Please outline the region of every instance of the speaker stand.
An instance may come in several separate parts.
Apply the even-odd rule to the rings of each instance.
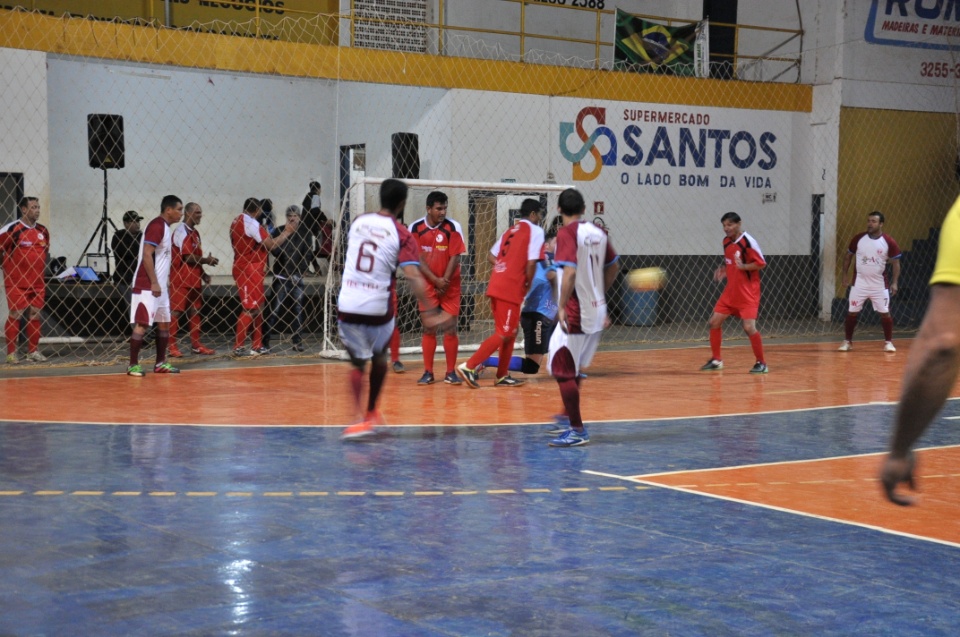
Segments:
[[[81,261],[90,254],[105,257],[106,270],[105,272],[107,280],[110,280],[111,271],[109,258],[111,253],[109,235],[109,228],[113,228],[114,232],[118,231],[117,227],[108,215],[108,178],[107,169],[103,167],[104,200],[102,214],[97,226],[85,247],[81,253],[76,265],[81,265]],[[91,246],[95,240],[98,240],[97,252],[93,253],[89,252]]]

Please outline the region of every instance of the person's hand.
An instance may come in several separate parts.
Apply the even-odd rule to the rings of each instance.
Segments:
[[[154,297],[160,297],[162,293],[161,287],[158,281],[151,284],[151,292]]]
[[[211,276],[208,274],[204,273],[201,277],[204,285],[209,285],[211,281]]]
[[[207,257],[206,259],[206,263],[211,266],[215,266],[219,264],[219,260],[210,253]]]
[[[899,288],[897,283],[893,283],[890,285],[889,292],[891,297],[895,296],[897,293]]]
[[[887,456],[881,468],[880,479],[885,495],[890,502],[902,506],[908,506],[915,503],[915,498],[911,496],[897,493],[896,488],[901,483],[906,483],[910,490],[915,491],[916,487],[914,477],[914,472],[916,461],[912,450],[903,458],[896,458],[892,455]]]
[[[560,307],[557,312],[556,321],[557,319],[557,325],[561,328],[564,333],[569,333],[567,318],[567,314],[564,308]]]
[[[437,278],[434,282],[434,286],[437,292],[442,295],[445,291],[449,284],[449,281],[445,278]]]
[[[719,266],[714,272],[713,277],[714,281],[718,282],[724,280],[726,277],[726,271],[724,266]]]
[[[739,252],[736,252],[734,258],[734,263],[738,270],[743,270],[744,268],[744,264],[742,260],[741,256]]]

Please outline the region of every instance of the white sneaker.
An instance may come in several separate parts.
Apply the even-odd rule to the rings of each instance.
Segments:
[[[888,341],[886,341],[883,350],[885,352],[892,353],[896,352],[896,349],[892,342]]]
[[[38,351],[26,353],[25,360],[36,362],[44,362],[48,359]]]
[[[839,346],[838,351],[844,352],[851,351],[852,349],[852,344],[850,341],[844,340],[840,347]]]

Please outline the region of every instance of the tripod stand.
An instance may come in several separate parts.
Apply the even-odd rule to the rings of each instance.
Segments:
[[[112,227],[115,233],[118,229],[108,215],[108,183],[107,168],[103,167],[104,199],[102,215],[98,224],[85,247],[81,253],[76,265],[80,265],[84,257],[93,256],[100,256],[104,257],[106,278],[109,280],[111,272],[110,265],[110,243],[108,237],[108,227]],[[93,253],[88,252],[95,239],[99,236],[97,252]]]

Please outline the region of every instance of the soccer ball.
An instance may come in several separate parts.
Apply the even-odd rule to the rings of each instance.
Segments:
[[[626,281],[629,288],[634,291],[652,291],[662,289],[666,282],[667,278],[666,272],[662,268],[656,267],[649,267],[636,269],[629,271],[626,276]]]

